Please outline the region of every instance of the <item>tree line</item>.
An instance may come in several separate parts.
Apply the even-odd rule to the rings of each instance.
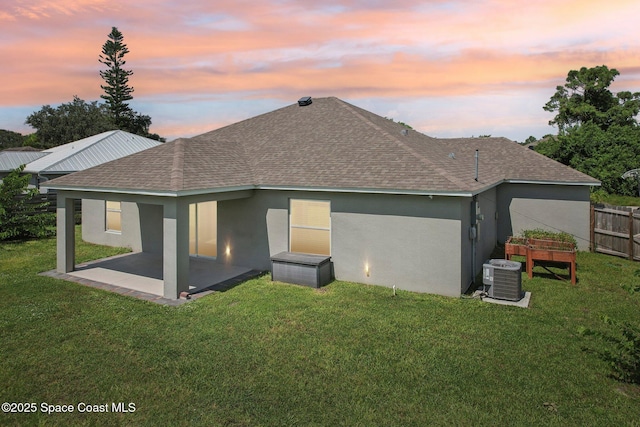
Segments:
[[[76,96],[70,102],[54,107],[47,105],[29,115],[24,122],[36,130],[34,133],[24,136],[16,132],[0,129],[0,149],[22,146],[30,146],[44,149],[67,143],[110,130],[118,129],[160,141],[165,141],[160,136],[149,131],[152,121],[151,117],[134,111],[127,102],[133,99],[134,88],[129,85],[129,78],[134,72],[124,68],[126,62],[124,58],[129,51],[122,33],[113,26],[99,56],[99,62],[107,67],[99,73],[104,82],[101,87],[104,92],[100,97],[105,101],[86,101]]]

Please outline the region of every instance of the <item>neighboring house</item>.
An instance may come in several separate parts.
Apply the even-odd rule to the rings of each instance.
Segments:
[[[44,182],[74,172],[83,170],[163,144],[161,142],[119,130],[105,132],[73,142],[42,151],[49,154],[26,165],[24,172],[32,174],[35,178],[38,186]]]
[[[113,130],[76,141],[41,151],[0,151],[0,179],[14,169],[25,164],[24,173],[32,174],[31,185],[40,189],[40,184],[54,178],[78,171],[90,168],[106,162],[120,158],[162,144],[158,141],[119,130]]]
[[[465,293],[498,242],[523,229],[537,227],[565,231],[575,235],[582,250],[589,245],[589,189],[599,181],[503,138],[435,139],[333,97],[316,99],[308,106],[295,104],[188,139],[181,139],[46,183],[58,191],[58,272],[71,272],[75,267],[72,200],[83,199],[83,239],[96,243],[131,246],[134,250],[163,254],[164,297],[175,298],[188,289],[190,256],[213,257],[219,263],[269,270],[271,256],[283,251],[330,255],[336,279],[453,296]]]
[[[42,157],[48,154],[35,150],[17,150],[7,149],[0,152],[0,182],[5,177],[13,170],[21,166],[29,163]]]

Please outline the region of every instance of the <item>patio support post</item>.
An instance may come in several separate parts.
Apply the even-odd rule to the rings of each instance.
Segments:
[[[57,227],[56,231],[57,235],[57,272],[62,273],[67,273],[73,271],[75,266],[75,235],[74,212],[74,199],[66,196],[64,193],[57,193]]]
[[[189,204],[179,198],[167,201],[164,205],[163,224],[163,266],[164,298],[178,299],[181,292],[189,291]]]

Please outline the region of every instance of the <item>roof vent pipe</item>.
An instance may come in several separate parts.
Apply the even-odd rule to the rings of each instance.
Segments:
[[[478,174],[479,156],[479,151],[477,148],[475,151],[475,178],[474,178],[477,183],[478,180]]]

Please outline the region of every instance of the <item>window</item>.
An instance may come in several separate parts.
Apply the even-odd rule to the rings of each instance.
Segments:
[[[189,239],[190,255],[198,256],[217,257],[217,201],[189,204]]]
[[[121,202],[117,201],[106,201],[106,230],[114,232],[121,232]]]
[[[330,212],[330,201],[302,200],[296,200],[292,199],[290,202],[290,251],[295,252],[330,256],[331,227]]]

